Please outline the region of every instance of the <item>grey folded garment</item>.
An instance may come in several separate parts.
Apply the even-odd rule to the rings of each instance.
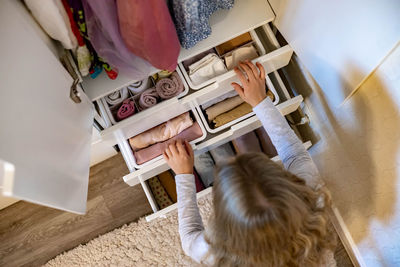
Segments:
[[[148,88],[150,88],[152,85],[152,83],[150,79],[148,78],[145,79],[140,81],[138,81],[127,86],[127,87],[131,93],[135,95],[138,94],[139,94]]]
[[[213,105],[218,103],[228,98],[234,97],[235,96],[239,94],[234,90],[232,90],[218,97],[214,98],[200,106],[204,109],[206,109],[212,106]]]
[[[256,129],[255,132],[257,135],[262,147],[263,152],[271,158],[272,158],[278,155],[278,154],[275,147],[272,142],[268,134],[263,127]]]
[[[122,88],[106,96],[105,99],[108,104],[112,106],[122,103],[123,101],[129,97],[128,91],[127,88]]]
[[[208,187],[212,185],[214,180],[214,167],[215,165],[213,160],[209,152],[206,152],[201,154],[194,157],[194,166],[196,170],[199,175],[201,180],[205,186],[206,187]]]
[[[229,142],[224,144],[218,147],[209,151],[216,164],[219,164],[225,162],[231,158],[235,156],[235,154]]]
[[[240,154],[252,152],[262,152],[261,146],[258,138],[255,132],[253,131],[250,132],[239,137],[231,141],[234,147],[237,154]]]

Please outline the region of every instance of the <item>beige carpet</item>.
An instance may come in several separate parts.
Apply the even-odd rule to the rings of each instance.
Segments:
[[[81,245],[56,257],[48,262],[45,266],[151,266],[194,266],[198,265],[185,255],[181,247],[178,230],[177,209],[167,214],[167,218],[159,218],[147,223],[143,217],[138,222],[123,226],[108,233],[94,239],[85,245]],[[212,194],[208,194],[198,200],[200,211],[204,221],[206,222],[211,212],[212,202]]]

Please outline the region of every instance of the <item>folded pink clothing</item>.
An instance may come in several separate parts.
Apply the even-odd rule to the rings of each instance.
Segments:
[[[148,130],[129,139],[130,145],[134,151],[144,148],[156,143],[165,141],[177,135],[189,127],[193,124],[193,122],[190,116],[189,112],[186,112],[159,125]]]
[[[134,114],[135,112],[135,106],[133,100],[129,99],[126,99],[118,110],[117,114],[117,118],[118,120],[122,120]]]
[[[254,131],[252,131],[233,140],[232,142],[237,154],[241,154],[251,152],[262,152],[260,144],[258,139]]]
[[[173,72],[169,78],[164,78],[160,80],[156,83],[156,90],[161,99],[168,99],[178,95],[184,90],[184,86],[182,81],[177,72]]]
[[[193,125],[174,137],[164,142],[158,143],[143,149],[133,152],[136,160],[136,164],[142,164],[161,155],[169,144],[177,140],[185,140],[189,142],[194,140],[202,136],[203,134],[202,130],[198,123],[194,121]]]
[[[158,95],[156,90],[153,86],[152,88],[147,89],[141,93],[139,100],[139,105],[142,109],[146,109],[157,104],[158,100]]]

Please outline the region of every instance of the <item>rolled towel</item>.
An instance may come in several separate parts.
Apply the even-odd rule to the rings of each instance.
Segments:
[[[168,121],[150,129],[129,139],[130,145],[134,151],[141,149],[156,143],[165,141],[177,135],[186,129],[193,125],[193,122],[188,111]]]
[[[198,85],[209,80],[226,72],[227,72],[226,66],[223,62],[223,60],[219,58],[216,54],[209,54],[203,58],[199,61],[189,66],[189,76],[194,85]]]
[[[179,76],[176,72],[173,72],[169,78],[163,78],[159,80],[156,84],[156,90],[161,99],[168,99],[178,95],[184,90],[184,86]]]
[[[252,110],[252,106],[247,103],[242,103],[242,104],[231,110],[225,113],[218,115],[213,121],[215,125],[215,128],[219,127],[230,122],[247,114],[251,112]]]
[[[127,87],[131,93],[135,95],[138,94],[142,93],[145,90],[151,86],[151,80],[148,78],[145,79],[134,83],[133,83],[128,86]]]
[[[203,109],[207,109],[207,108],[212,106],[213,105],[218,103],[228,98],[230,98],[238,95],[238,93],[234,90],[232,90],[218,97],[214,98],[211,100],[201,105],[201,106]]]
[[[148,180],[148,183],[152,192],[156,202],[160,209],[163,209],[173,204],[172,200],[169,197],[165,189],[161,184],[158,177],[153,177]]]
[[[117,114],[117,118],[118,120],[122,120],[134,114],[135,112],[135,106],[133,100],[129,99],[126,99],[118,110]]]
[[[237,154],[240,154],[252,152],[262,152],[259,140],[257,137],[256,133],[253,131],[250,132],[237,138],[233,140],[232,141],[234,147]]]
[[[202,136],[203,134],[202,130],[198,123],[195,121],[193,125],[174,137],[164,142],[158,143],[138,151],[134,151],[134,156],[136,160],[136,164],[142,164],[161,155],[165,150],[169,144],[177,140],[185,140],[190,142]]]
[[[244,102],[240,96],[234,96],[236,97],[229,98],[218,103],[210,107],[205,110],[207,115],[208,119],[209,122],[213,121],[214,118],[221,114],[233,109],[234,108],[238,106]]]
[[[153,87],[142,92],[140,95],[139,101],[139,105],[142,109],[146,109],[153,106],[157,104],[158,100],[158,95],[156,89]]]
[[[112,106],[122,103],[123,101],[129,97],[128,91],[127,88],[122,88],[106,96],[105,99],[108,104]]]
[[[158,177],[163,187],[164,187],[172,201],[175,203],[177,202],[177,195],[175,179],[169,171],[165,171],[165,172],[159,174]]]
[[[194,166],[202,181],[205,186],[208,187],[212,185],[214,180],[214,167],[215,165],[213,160],[209,152],[208,152],[203,153],[198,155],[195,155],[194,160]]]
[[[216,148],[209,151],[216,164],[219,164],[224,162],[235,156],[235,154],[232,148],[231,147],[230,143],[226,143],[222,145],[221,145]]]
[[[269,157],[271,158],[276,156],[278,154],[269,136],[263,127],[256,129],[255,131],[261,144],[263,152]]]

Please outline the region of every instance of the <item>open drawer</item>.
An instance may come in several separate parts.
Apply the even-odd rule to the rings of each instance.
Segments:
[[[159,160],[163,159],[161,152],[168,143],[168,139],[163,142],[159,142],[141,149],[134,149],[134,145],[133,138],[128,139],[120,140],[118,144],[121,150],[124,157],[127,162],[128,166],[132,166],[136,169],[142,168],[146,166],[150,166]],[[169,120],[169,122],[178,119],[186,118],[190,117],[190,120],[194,123],[190,126],[188,125],[176,136],[180,137],[184,136],[190,140],[189,143],[193,145],[201,141],[206,138],[207,133],[202,123],[198,114],[194,111],[188,111],[176,117]],[[149,129],[150,131],[156,129],[161,126],[165,126],[167,122],[163,122],[163,123],[151,129]],[[136,143],[140,143],[140,140],[136,139]]]
[[[271,31],[267,23],[256,29],[263,32],[260,36],[255,30],[251,30],[247,33],[236,36],[229,41],[218,45],[213,48],[194,55],[190,58],[179,63],[179,67],[191,89],[197,90],[226,79],[226,75],[230,76],[234,76],[234,72],[233,68],[239,60],[248,59],[262,63],[277,55],[283,55],[288,52],[287,48],[292,51],[289,46],[281,47],[276,47],[272,50],[265,47],[266,41],[264,38],[269,38]],[[271,61],[269,66],[265,66],[267,74],[286,65],[285,57],[281,57],[281,60]]]
[[[195,154],[200,154],[228,142],[261,126],[261,123],[255,115],[234,125],[229,129],[227,129],[223,132],[216,134],[208,134],[206,138],[202,141],[192,145]],[[140,183],[160,173],[169,169],[169,168],[165,160],[161,158],[161,159],[132,172],[122,178],[128,185],[133,186]],[[285,116],[296,110],[303,100],[302,96],[297,96],[276,106],[283,116]]]
[[[151,110],[167,101],[173,102],[173,99],[181,98],[187,94],[189,90],[188,86],[184,79],[179,67],[175,71],[174,77],[179,81],[183,89],[179,95],[167,99],[159,96],[149,98],[157,99],[157,104],[150,107],[145,107],[141,99],[141,95],[149,88],[156,88],[163,78],[162,76],[157,80],[151,76],[144,80],[133,83],[115,91],[112,93],[97,100],[100,112],[106,123],[107,127],[117,124],[131,117],[134,117],[145,111]],[[122,118],[119,115],[119,111],[124,102],[129,101],[133,105],[135,112],[132,114]],[[118,94],[120,96],[117,100],[109,99]],[[167,79],[168,83],[173,80]],[[158,95],[156,91],[154,95]]]

